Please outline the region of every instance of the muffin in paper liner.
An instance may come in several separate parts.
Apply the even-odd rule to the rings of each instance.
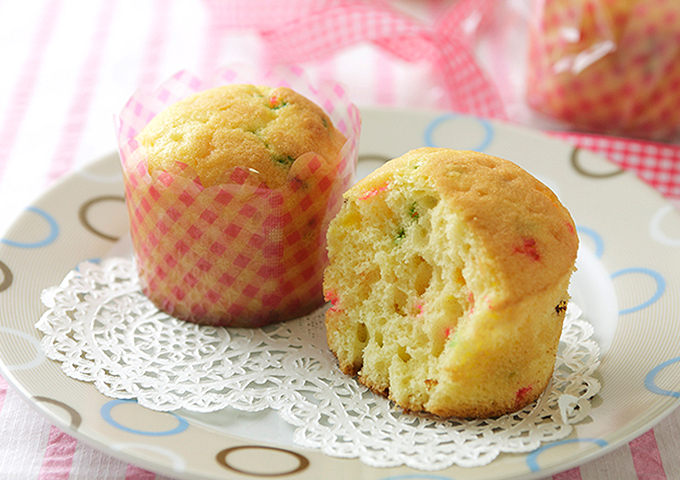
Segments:
[[[307,82],[300,68],[283,68],[258,76],[235,67],[220,69],[206,82],[186,71],[178,72],[153,92],[137,92],[127,103],[117,119],[118,139],[135,260],[142,290],[158,308],[179,319],[216,326],[257,327],[298,317],[309,313],[323,304],[322,281],[327,259],[325,234],[328,224],[340,207],[342,194],[351,184],[357,159],[360,119],[358,109],[351,103],[340,85],[328,84],[318,90]],[[170,169],[148,171],[146,152],[134,138],[158,112],[188,95],[231,82],[291,88],[321,107],[347,139],[335,161],[329,163],[313,152],[304,153],[293,162],[285,184],[278,188],[268,188],[257,173],[245,167],[234,167],[223,176],[229,182],[204,187],[193,168],[179,161]]]

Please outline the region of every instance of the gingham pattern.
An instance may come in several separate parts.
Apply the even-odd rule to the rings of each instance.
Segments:
[[[133,138],[162,108],[189,94],[219,83],[240,81],[243,76],[238,69],[227,68],[221,70],[207,83],[186,72],[179,72],[150,94],[138,93],[125,105],[118,122],[120,151],[126,183],[125,193],[131,224],[131,232],[140,279],[144,291],[159,308],[176,317],[198,323],[223,326],[259,326],[292,318],[308,313],[323,304],[322,291],[323,271],[327,261],[325,233],[329,221],[339,208],[339,199],[351,180],[356,159],[360,121],[357,109],[349,102],[343,88],[336,84],[321,91],[307,85],[303,90],[325,108],[336,125],[349,136],[338,158],[330,163],[312,152],[298,157],[290,169],[287,185],[277,189],[267,188],[258,176],[244,167],[231,170],[229,183],[204,188],[195,172],[188,165],[177,162],[175,170],[148,173],[144,151]],[[262,83],[294,87],[303,80],[302,69],[276,69],[282,76],[275,80],[275,73],[265,75]]]
[[[465,10],[454,9],[433,26],[426,25],[396,11],[386,2],[367,2],[359,0],[339,0],[322,2],[314,6],[302,1],[304,15],[282,14],[274,24],[267,16],[261,24],[260,11],[249,3],[247,7],[239,3],[210,2],[220,25],[241,28],[246,25],[258,23],[270,62],[297,63],[323,58],[340,49],[366,42],[370,42],[408,62],[426,62],[433,66],[446,93],[447,103],[446,107],[457,111],[504,119],[506,115],[502,102],[494,85],[477,65],[472,52],[468,45],[461,40],[462,34],[458,20],[469,7],[464,1]],[[260,7],[266,5],[277,11],[276,2],[260,2]]]
[[[653,187],[670,200],[680,203],[680,148],[674,145],[645,141],[632,141],[628,139],[591,134],[586,134],[563,132],[556,132],[552,134],[583,148],[597,152],[609,159],[625,170],[633,171],[644,181]]]

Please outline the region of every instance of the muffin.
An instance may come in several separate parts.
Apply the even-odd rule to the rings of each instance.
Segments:
[[[134,135],[129,152],[121,151],[135,257],[142,291],[163,311],[182,320],[216,326],[256,327],[305,315],[323,304],[322,283],[326,262],[325,233],[329,222],[340,206],[341,195],[351,179],[356,158],[355,130],[350,130],[351,141],[335,127],[333,121],[316,103],[288,88],[230,84],[201,90],[167,106]],[[136,109],[133,101],[127,111]]]
[[[324,294],[332,304],[325,316],[328,343],[344,373],[355,376],[373,391],[386,396],[407,411],[424,411],[443,417],[486,418],[516,411],[537,399],[545,389],[553,373],[578,245],[577,230],[569,213],[550,189],[512,162],[477,152],[421,147],[387,163],[345,192],[343,207],[331,223],[327,233],[329,264],[325,271]]]
[[[280,188],[287,183],[290,169],[296,159],[308,152],[316,152],[325,165],[333,165],[347,138],[334,127],[329,117],[316,104],[288,88],[233,84],[216,87],[197,93],[171,105],[152,119],[135,138],[146,149],[149,173],[171,169],[177,161],[186,164],[196,173],[204,187],[228,183],[232,168],[244,167],[254,174],[249,181],[274,189]]]

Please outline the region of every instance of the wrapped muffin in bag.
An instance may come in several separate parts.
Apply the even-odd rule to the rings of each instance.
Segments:
[[[582,130],[657,140],[671,140],[680,133],[680,13],[680,3],[674,0],[534,0],[530,29],[527,83],[528,104],[537,111]]]

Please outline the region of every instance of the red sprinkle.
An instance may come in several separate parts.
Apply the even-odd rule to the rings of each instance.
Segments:
[[[324,293],[325,300],[330,301],[332,305],[336,305],[339,301],[339,298],[334,289],[333,291],[332,289],[325,292]]]
[[[376,195],[380,192],[385,191],[387,188],[387,184],[386,184],[382,186],[374,189],[369,190],[365,192],[360,196],[359,195],[358,200],[365,200],[372,197]]]
[[[515,404],[519,406],[523,403],[526,396],[530,393],[532,389],[532,385],[528,385],[530,386],[520,388],[516,393],[516,395]]]
[[[337,305],[339,302],[339,298],[335,290],[332,289],[325,292],[324,293],[324,297],[326,300],[331,302],[331,306],[328,310],[328,312],[337,312],[342,311],[342,309],[337,307]]]
[[[515,248],[515,253],[518,253],[529,256],[531,258],[536,261],[540,261],[540,254],[538,250],[538,246],[536,240],[532,238],[525,238],[523,241],[523,245]]]

